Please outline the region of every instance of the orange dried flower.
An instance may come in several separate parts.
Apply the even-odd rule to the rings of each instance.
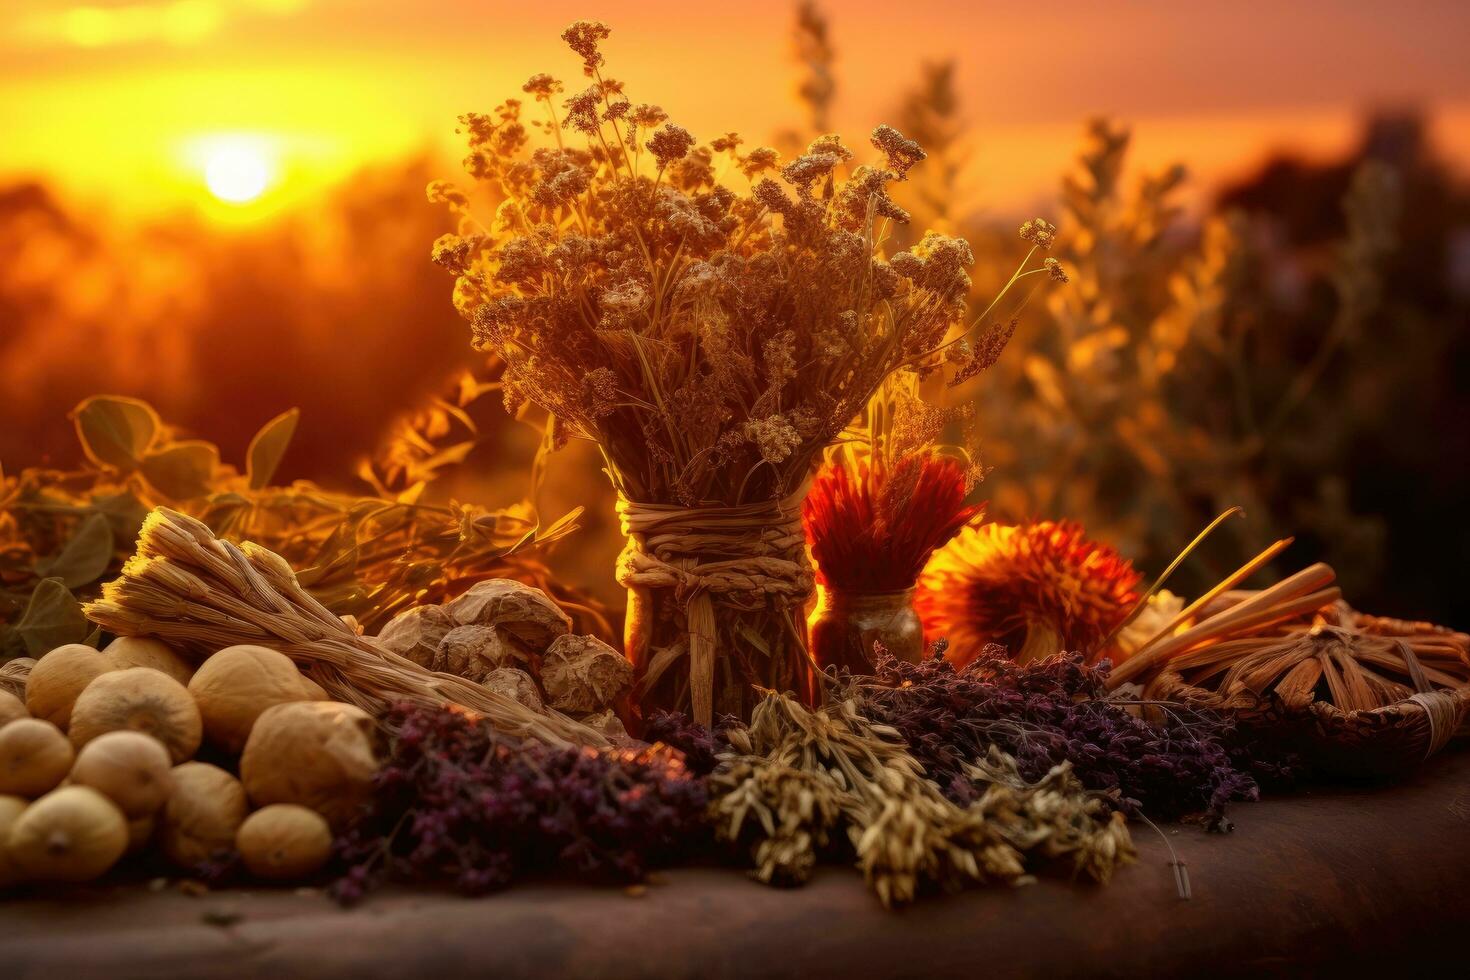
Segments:
[[[970,474],[961,461],[924,450],[905,457],[891,468],[877,463],[828,462],[819,472],[803,507],[803,520],[820,582],[847,592],[892,592],[911,588],[932,554],[969,523],[982,517],[986,505],[965,506]]]
[[[961,666],[978,657],[988,643],[1004,644],[1021,663],[1068,649],[1095,656],[1097,644],[1129,613],[1138,600],[1139,572],[1112,548],[1089,540],[1082,526],[1074,522],[1042,521],[1018,526],[990,525],[969,528],[933,556],[920,579],[916,605],[929,639],[948,638],[948,658]]]

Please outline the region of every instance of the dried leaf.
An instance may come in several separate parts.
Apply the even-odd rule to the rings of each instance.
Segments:
[[[139,400],[120,396],[94,396],[83,401],[72,413],[79,437],[88,458],[99,465],[110,466],[128,472],[138,469],[162,422],[151,406]]]
[[[1314,656],[1300,662],[1286,674],[1276,686],[1275,691],[1287,707],[1294,709],[1305,708],[1313,699],[1315,687],[1322,675],[1321,663]]]
[[[59,578],[68,589],[76,589],[96,581],[107,570],[113,558],[115,548],[113,534],[108,517],[102,513],[94,513],[83,521],[75,532],[58,553],[38,562],[36,568],[38,576]]]
[[[218,449],[213,444],[196,440],[176,442],[161,450],[145,455],[141,467],[143,475],[154,488],[174,500],[187,500],[208,494],[210,480],[219,464]]]
[[[39,657],[60,645],[85,641],[92,629],[75,598],[60,578],[47,578],[37,586],[25,611],[15,628],[24,643],[29,656]]]
[[[538,530],[535,537],[537,541],[545,542],[555,540],[576,530],[579,526],[578,522],[585,510],[581,505],[574,508],[548,526]]]
[[[292,408],[266,423],[253,438],[247,452],[247,475],[249,488],[253,490],[266,487],[274,475],[290,443],[299,422],[300,412],[298,408]]]

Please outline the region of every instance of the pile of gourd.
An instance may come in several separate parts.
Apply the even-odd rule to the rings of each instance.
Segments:
[[[26,882],[81,882],[102,877],[127,855],[146,851],[186,875],[221,855],[236,852],[246,870],[263,880],[298,881],[318,871],[330,857],[333,833],[370,794],[377,765],[372,718],[355,706],[328,701],[324,692],[280,652],[257,646],[229,646],[195,667],[160,641],[121,637],[102,650],[75,643],[53,649],[34,662],[22,698],[0,690],[0,889]]]

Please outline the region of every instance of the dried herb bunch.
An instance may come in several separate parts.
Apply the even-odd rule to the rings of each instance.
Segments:
[[[1111,816],[1100,799],[1086,792],[1065,763],[1032,782],[1021,777],[1014,760],[995,750],[976,756],[966,774],[976,788],[971,801],[962,808],[939,791],[892,727],[868,720],[858,699],[844,699],[819,710],[807,709],[788,696],[770,692],[758,705],[749,727],[726,731],[732,749],[711,779],[712,817],[721,836],[751,845],[757,878],[768,883],[798,884],[806,879],[821,853],[844,837],[871,887],[886,906],[911,902],[925,883],[951,889],[972,883],[1013,881],[1024,873],[1028,857],[1067,861],[1076,872],[1106,883],[1115,867],[1132,859],[1132,841],[1120,814]]]
[[[464,892],[481,893],[506,885],[520,872],[552,866],[598,880],[631,881],[709,841],[703,818],[707,800],[704,785],[687,771],[676,753],[660,747],[635,750],[556,747],[537,742],[506,739],[485,722],[456,709],[401,704],[390,710],[385,720],[394,733],[387,760],[377,775],[373,802],[337,840],[337,858],[343,872],[332,891],[343,902],[355,902],[372,886],[384,880],[451,881]]]
[[[443,237],[434,256],[457,276],[456,301],[472,322],[477,343],[504,356],[507,403],[533,402],[554,413],[570,434],[592,439],[604,448],[616,487],[631,501],[735,504],[783,496],[800,485],[814,456],[858,413],[884,377],[898,368],[932,366],[935,350],[963,315],[971,252],[962,240],[936,235],[886,260],[882,253],[883,227],[907,218],[886,190],[925,157],[921,147],[883,126],[871,136],[882,162],[841,173],[854,154],[835,136],[824,136],[783,167],[768,147],[742,152],[740,138],[727,133],[703,147],[656,106],[632,103],[619,82],[603,76],[599,43],[609,35],[603,24],[578,22],[562,35],[583,60],[591,86],[562,102],[562,83],[540,74],[524,86],[548,120],[527,123],[520,100],[508,100],[492,114],[463,116],[471,147],[466,169],[504,198],[488,226],[470,219],[465,195],[441,183],[430,190],[464,217],[466,234]],[[723,171],[738,172],[749,186],[742,194],[722,182]],[[550,131],[555,145],[531,148],[531,128]],[[584,146],[569,146],[562,130],[578,133]]]
[[[964,240],[931,233],[907,251],[885,254],[885,230],[908,217],[887,192],[926,156],[920,147],[887,125],[872,131],[879,162],[848,167],[855,154],[835,135],[824,135],[784,166],[768,146],[745,150],[737,134],[724,134],[702,146],[655,105],[633,102],[622,84],[603,73],[606,25],[582,21],[562,34],[581,61],[589,86],[565,99],[561,81],[537,74],[523,86],[540,119],[516,98],[492,112],[461,117],[469,139],[468,172],[501,199],[493,221],[476,220],[465,192],[440,181],[429,192],[459,215],[460,231],[435,243],[434,258],[456,276],[455,298],[480,346],[503,357],[506,405],[532,402],[554,415],[559,434],[595,441],[604,456],[631,543],[620,564],[618,579],[631,589],[627,652],[649,674],[644,697],[664,706],[687,707],[706,725],[718,710],[749,713],[751,684],[810,691],[796,613],[812,588],[799,526],[799,503],[813,462],[863,408],[885,378],[900,369],[929,374],[940,368],[964,313],[972,254]],[[694,598],[654,608],[653,592]]]
[[[1086,665],[1079,654],[1066,654],[1020,666],[1009,659],[1002,648],[996,647],[961,670],[937,655],[913,665],[880,654],[876,677],[850,679],[847,695],[859,700],[866,715],[900,733],[927,773],[955,801],[964,805],[976,797],[969,766],[996,748],[1012,756],[1022,778],[1034,781],[1065,761],[1086,788],[1105,794],[1109,804],[1125,813],[1169,819],[1204,813],[1211,826],[1222,827],[1224,806],[1232,800],[1254,800],[1259,792],[1252,772],[1257,765],[1263,775],[1279,775],[1279,760],[1251,758],[1227,718],[1178,706],[1162,705],[1157,725],[1134,715],[1123,700],[1108,700],[1105,686],[1107,667]]]

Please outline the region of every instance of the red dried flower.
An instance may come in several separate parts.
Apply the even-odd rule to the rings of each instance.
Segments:
[[[1142,576],[1112,548],[1089,540],[1082,526],[1074,522],[1043,521],[1019,526],[990,525],[969,528],[932,558],[921,577],[915,604],[930,639],[945,637],[949,642],[948,659],[962,666],[977,658],[989,643],[1001,643],[1020,662],[1075,649],[1093,657],[1101,640],[1127,615],[1140,597],[1135,590]]]
[[[841,462],[823,465],[802,508],[804,523],[820,583],[848,592],[889,592],[911,588],[933,552],[984,512],[984,504],[965,506],[968,483],[965,465],[954,459],[923,451],[905,457],[890,469],[880,464],[860,463],[856,468]]]

